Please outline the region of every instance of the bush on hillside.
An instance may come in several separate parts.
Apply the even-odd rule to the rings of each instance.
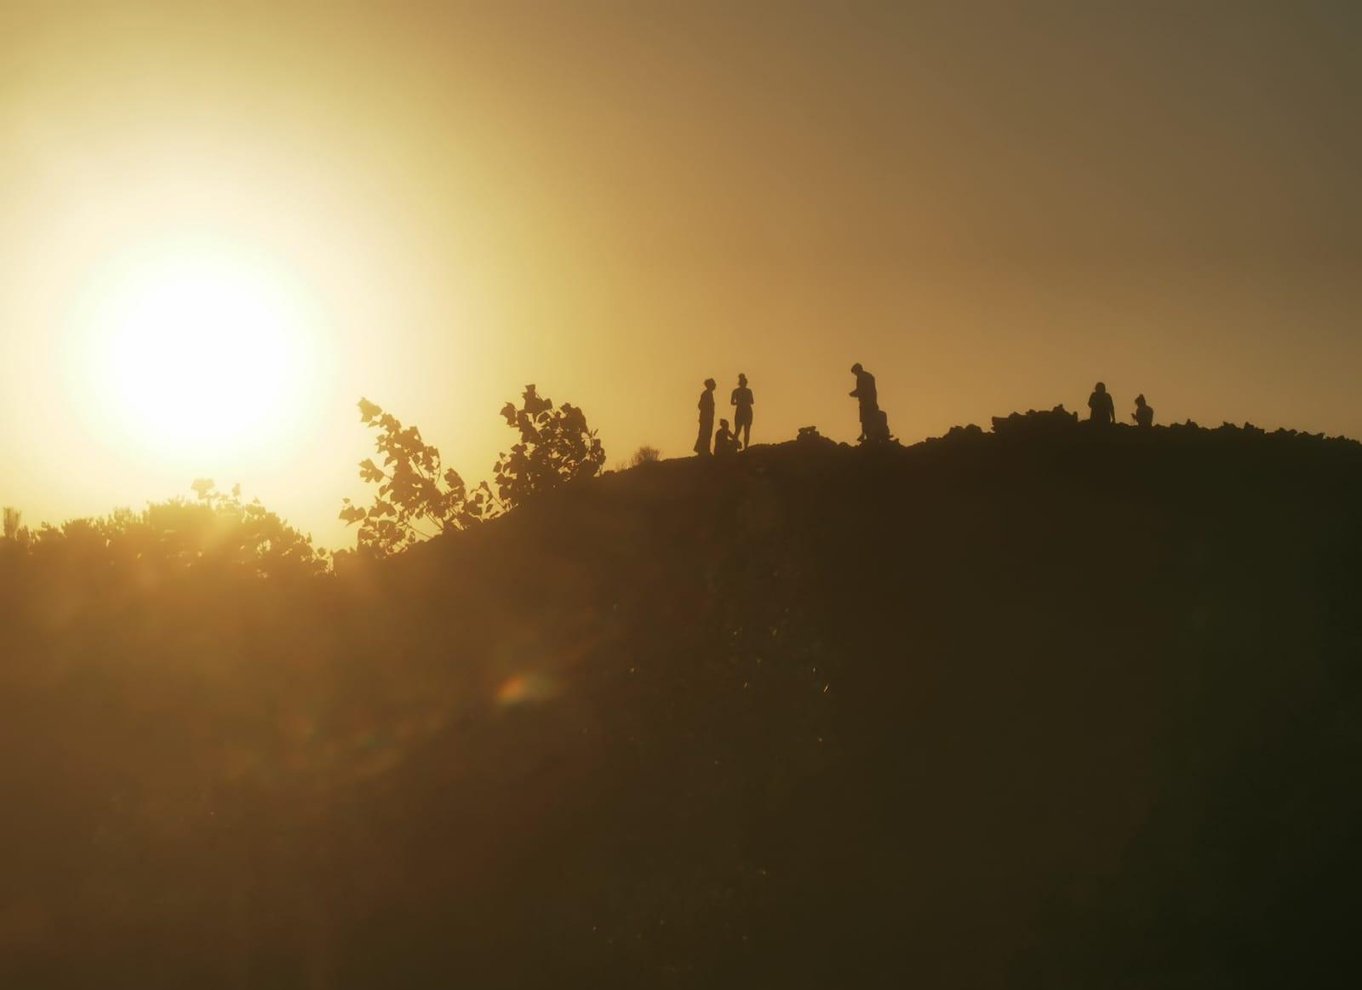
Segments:
[[[349,524],[359,523],[357,550],[376,557],[397,553],[440,533],[464,530],[499,513],[504,508],[484,481],[470,490],[456,470],[443,468],[439,449],[423,441],[418,427],[404,427],[400,421],[363,397],[358,403],[362,422],[376,430],[375,447],[383,462],[381,467],[371,457],[359,463],[361,480],[378,486],[372,504],[366,509],[352,503],[349,498],[344,499],[339,517]]]
[[[22,526],[22,513],[15,508],[6,506],[2,511],[2,526],[0,526],[0,539],[18,542],[23,540],[28,531]]]
[[[632,458],[630,466],[635,467],[648,463],[655,463],[659,461],[661,456],[659,449],[650,445],[642,445],[637,449]]]
[[[16,528],[15,542],[35,560],[60,570],[161,579],[189,573],[209,573],[258,578],[313,576],[327,570],[327,553],[313,545],[310,537],[298,531],[257,501],[243,502],[238,485],[228,493],[219,492],[211,480],[201,479],[193,484],[197,499],[176,498],[151,504],[141,511],[117,509],[105,517],[72,519],[58,526],[46,524],[32,532]]]
[[[466,530],[565,482],[595,476],[604,464],[605,450],[580,409],[567,403],[557,409],[530,384],[524,392],[521,409],[508,402],[501,412],[508,425],[519,431],[520,441],[493,466],[497,492],[485,481],[470,488],[456,470],[443,468],[439,449],[425,442],[416,426],[406,427],[396,418],[365,398],[358,401],[362,422],[377,432],[374,443],[382,465],[370,458],[359,463],[361,481],[378,486],[372,504],[365,508],[343,498],[340,519],[359,526],[357,549],[368,556],[385,556],[402,551],[435,535]]]
[[[605,452],[595,431],[590,430],[582,409],[566,403],[555,409],[552,401],[537,394],[535,384],[526,386],[520,410],[508,402],[500,412],[509,426],[519,431],[521,442],[513,446],[510,453],[503,454],[494,469],[500,499],[509,508],[523,503],[566,482],[590,478],[599,473],[605,461]]]

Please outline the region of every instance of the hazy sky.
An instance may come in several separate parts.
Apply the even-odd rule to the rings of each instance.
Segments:
[[[526,384],[584,407],[616,464],[647,442],[673,457],[689,452],[701,380],[718,378],[722,405],[741,370],[757,395],[754,441],[783,441],[809,423],[840,440],[858,432],[849,365],[859,360],[876,374],[893,429],[906,442],[1025,407],[1082,406],[1094,380],[1106,380],[1123,419],[1142,390],[1162,420],[1237,421],[1362,436],[1362,127],[1362,7],[1352,2],[792,3],[486,3],[323,5],[0,2],[0,502],[23,508],[29,521],[98,513],[184,492],[195,476],[235,482],[329,544],[345,538],[334,518],[341,497],[362,495],[354,464],[369,448],[353,404],[362,394],[418,426],[471,481],[484,477],[512,437],[496,411]],[[124,279],[172,280],[181,254],[249,269],[288,302],[277,329],[310,356],[307,373],[283,362],[258,333],[233,337],[226,324],[244,317],[209,300],[246,412],[286,368],[292,399],[245,444],[175,451],[113,427],[117,339],[103,340]]]

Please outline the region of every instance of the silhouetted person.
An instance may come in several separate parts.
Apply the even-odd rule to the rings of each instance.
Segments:
[[[1098,382],[1088,401],[1090,412],[1089,421],[1103,425],[1114,425],[1116,420],[1113,401],[1103,382]]]
[[[753,416],[752,408],[754,404],[754,398],[752,390],[747,387],[747,377],[741,372],[738,377],[738,387],[733,390],[731,396],[731,405],[736,407],[734,419],[734,432],[735,438],[741,435],[741,449],[746,449],[750,444],[750,433]]]
[[[1135,398],[1136,409],[1132,414],[1132,418],[1136,421],[1137,425],[1142,428],[1147,428],[1152,426],[1154,415],[1154,410],[1148,404],[1142,393]]]
[[[886,417],[879,408],[875,378],[859,363],[852,365],[851,372],[856,376],[856,387],[849,395],[858,399],[861,434],[858,440],[889,440],[889,432]]]
[[[732,431],[726,419],[721,419],[719,428],[714,437],[714,455],[723,456],[735,455],[741,449],[737,435]]]
[[[702,456],[708,456],[711,452],[710,447],[715,415],[715,406],[714,391],[717,386],[716,382],[712,378],[704,380],[705,389],[701,394],[697,406],[699,410],[699,430],[697,439],[694,449],[696,453]]]

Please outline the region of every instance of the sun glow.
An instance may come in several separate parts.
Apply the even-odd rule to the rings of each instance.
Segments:
[[[315,327],[300,292],[258,264],[220,252],[195,252],[148,258],[102,280],[87,304],[87,346],[82,347],[89,411],[103,436],[159,459],[200,464],[239,459],[285,445],[296,445],[315,406],[317,367]]]

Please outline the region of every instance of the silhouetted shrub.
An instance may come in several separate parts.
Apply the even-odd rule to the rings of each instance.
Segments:
[[[97,569],[125,577],[164,578],[191,572],[261,577],[310,576],[327,570],[327,553],[313,545],[310,537],[296,530],[256,500],[243,503],[238,485],[229,493],[219,492],[211,480],[198,480],[192,486],[198,497],[193,501],[181,498],[150,504],[139,513],[124,507],[104,517],[69,520],[58,527],[46,523],[32,535],[30,549],[33,558],[73,570]]]
[[[24,531],[21,522],[22,515],[20,511],[11,507],[3,507],[3,526],[0,530],[0,536],[7,540],[19,541]]]
[[[643,445],[638,448],[632,458],[630,466],[635,467],[649,463],[654,463],[660,460],[660,451],[655,447],[648,445]]]
[[[605,462],[605,452],[595,432],[590,430],[582,410],[567,403],[556,409],[550,399],[539,396],[534,385],[527,385],[521,410],[508,402],[500,412],[510,426],[519,431],[521,442],[513,446],[509,454],[503,454],[495,467],[499,498],[508,507],[513,507],[566,482],[594,477]]]
[[[349,524],[358,523],[357,549],[370,555],[383,556],[398,552],[442,532],[460,531],[499,513],[504,508],[484,481],[470,491],[459,474],[453,469],[443,469],[439,449],[424,442],[417,427],[405,427],[393,416],[365,398],[358,402],[362,422],[376,430],[375,448],[384,461],[381,468],[370,458],[359,463],[361,480],[378,485],[373,504],[364,509],[345,498],[339,517]]]
[[[443,469],[439,450],[423,440],[417,427],[408,427],[365,398],[358,401],[362,422],[376,430],[375,447],[384,462],[380,467],[372,458],[359,462],[361,480],[378,486],[373,503],[366,509],[344,498],[339,517],[347,523],[359,523],[357,550],[374,557],[399,552],[440,533],[458,532],[498,515],[536,495],[568,481],[595,476],[604,464],[605,452],[595,432],[590,430],[583,411],[567,403],[557,409],[530,384],[525,390],[521,410],[508,402],[500,414],[520,433],[520,441],[494,465],[497,493],[484,480],[470,490],[456,470]]]

